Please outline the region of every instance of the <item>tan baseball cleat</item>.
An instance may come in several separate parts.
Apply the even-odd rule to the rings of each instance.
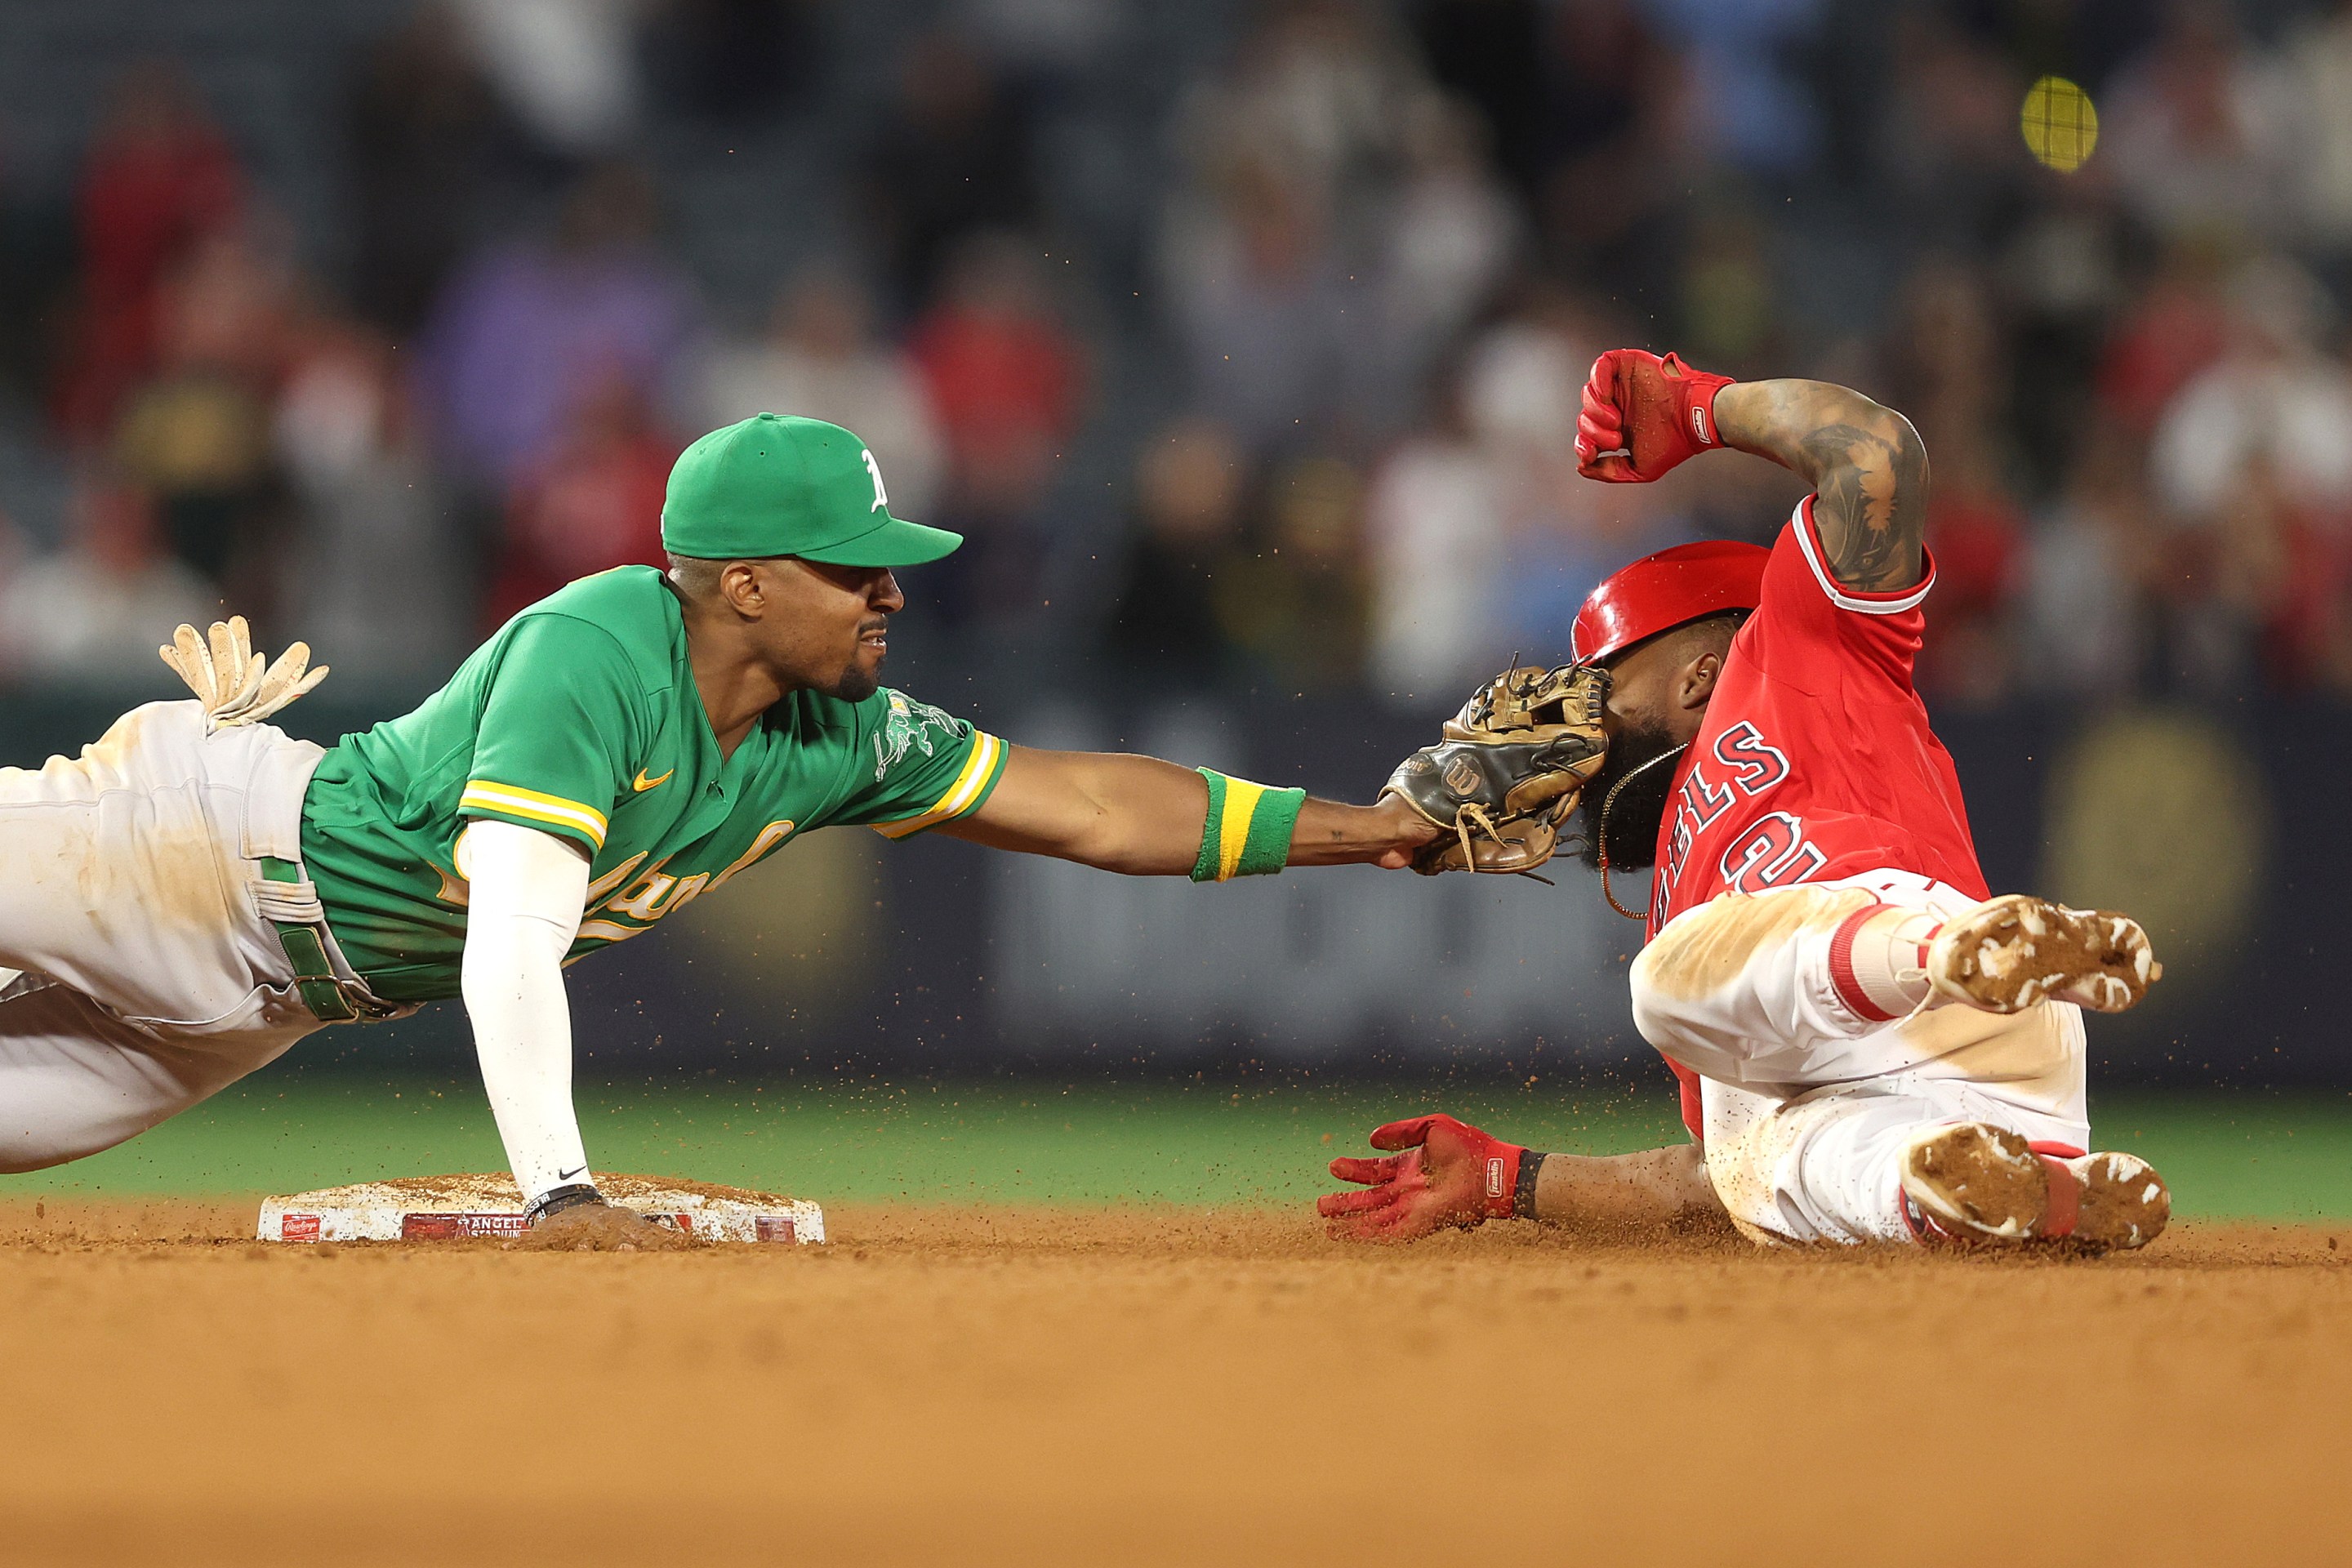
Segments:
[[[2169,1220],[2169,1191],[2152,1167],[2134,1154],[2108,1152],[2080,1154],[2033,1145],[2015,1131],[1984,1123],[1964,1122],[1927,1130],[1914,1137],[1905,1151],[1899,1173],[1905,1222],[1922,1243],[2057,1244],[2089,1252],[2137,1248],[2156,1239]]]
[[[2121,1012],[2137,1004],[2162,973],[2144,930],[2132,919],[2112,911],[2074,910],[2032,895],[2011,894],[1990,900],[1945,923],[1928,946],[1925,969],[1936,993],[1995,1014],[2018,1013],[2049,999],[2074,1002],[2095,1012]]]

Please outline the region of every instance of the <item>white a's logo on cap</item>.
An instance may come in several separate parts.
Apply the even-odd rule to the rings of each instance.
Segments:
[[[874,488],[874,500],[868,510],[887,510],[888,503],[883,479],[877,462],[869,449],[861,449],[861,457],[871,477]]]

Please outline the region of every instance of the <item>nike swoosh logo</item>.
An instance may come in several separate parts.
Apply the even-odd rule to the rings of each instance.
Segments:
[[[635,793],[644,793],[658,786],[673,776],[675,771],[674,767],[658,777],[648,778],[641,768],[632,782]]]
[[[567,1181],[574,1176],[583,1173],[588,1168],[585,1164],[569,1171],[560,1172],[558,1177],[559,1182]]]

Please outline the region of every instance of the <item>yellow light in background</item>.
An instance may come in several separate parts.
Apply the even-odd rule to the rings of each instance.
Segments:
[[[2043,860],[2035,887],[2078,907],[2111,909],[2134,916],[2148,931],[2167,975],[2151,997],[2147,1016],[2161,1019],[2189,993],[2229,984],[2236,974],[2236,959],[2253,931],[2271,868],[2273,812],[2268,784],[2242,744],[2212,719],[2192,710],[2118,711],[2085,727],[2051,769],[2045,784]]]
[[[2035,82],[2026,94],[2021,115],[2021,132],[2029,149],[2042,164],[2063,173],[2072,173],[2089,158],[2096,143],[2098,130],[2096,111],[2088,95],[2074,81],[2056,76],[2043,76]]]

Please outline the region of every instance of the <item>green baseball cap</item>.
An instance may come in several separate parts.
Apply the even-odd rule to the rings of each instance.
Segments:
[[[829,563],[871,567],[909,566],[940,559],[961,546],[962,535],[892,517],[879,467],[861,438],[841,426],[810,418],[762,413],[699,437],[677,458],[669,476],[661,520],[662,544],[677,555],[721,560],[792,556]]]

